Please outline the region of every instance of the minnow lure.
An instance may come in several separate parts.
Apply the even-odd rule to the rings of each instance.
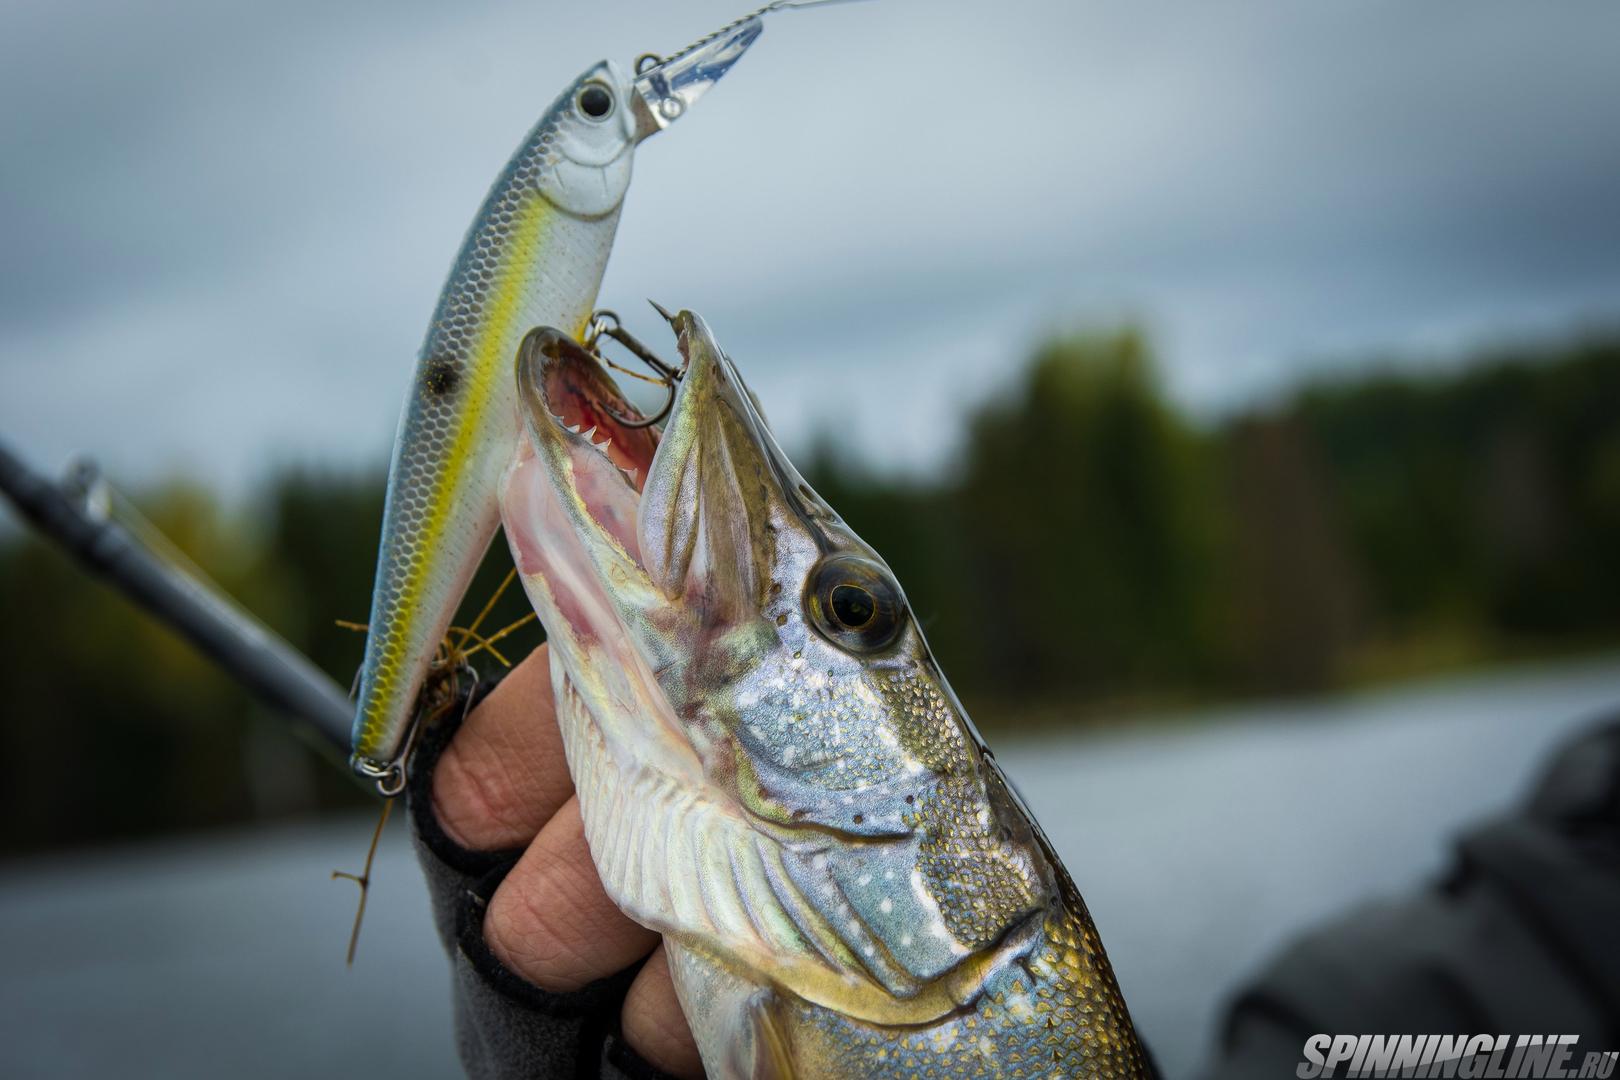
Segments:
[[[411,715],[435,649],[443,637],[498,524],[497,482],[521,430],[511,387],[510,364],[524,331],[542,323],[581,332],[591,313],[611,249],[637,144],[682,116],[737,61],[762,32],[761,16],[781,3],[746,16],[669,58],[643,57],[633,79],[605,60],[579,76],[547,110],[502,171],[474,220],[438,301],[400,422],[392,460],[369,627],[352,736],[352,767],[391,795],[402,787]]]
[[[710,1077],[1146,1077],[1150,1070],[1093,922],[1072,880],[952,694],[890,569],[809,487],[777,446],[757,401],[697,315],[673,316],[683,366],[658,365],[677,386],[663,433],[644,426],[593,356],[556,329],[527,336],[516,371],[527,433],[502,483],[502,517],[523,584],[548,632],[557,714],[594,864],[610,896],[629,916],[663,935],[680,1000]]]

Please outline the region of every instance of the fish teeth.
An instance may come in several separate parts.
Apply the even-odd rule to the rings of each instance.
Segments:
[[[595,441],[593,437],[597,431],[597,427],[594,425],[587,430],[582,430],[578,432],[586,439],[594,444]]]

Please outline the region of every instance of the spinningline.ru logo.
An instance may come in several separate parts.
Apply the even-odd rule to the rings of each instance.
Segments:
[[[1499,1078],[1609,1078],[1616,1068],[1617,1051],[1588,1051],[1576,1062],[1578,1035],[1343,1035],[1315,1034],[1306,1040],[1296,1076],[1303,1080],[1338,1077],[1455,1077],[1467,1080],[1495,1080]]]

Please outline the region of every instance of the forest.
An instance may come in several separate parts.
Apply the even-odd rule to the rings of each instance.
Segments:
[[[969,416],[957,456],[935,476],[896,475],[849,455],[829,431],[795,456],[810,482],[892,565],[942,665],[980,727],[991,736],[1129,719],[1213,700],[1327,693],[1385,680],[1550,654],[1609,649],[1620,641],[1620,335],[1596,335],[1482,351],[1442,365],[1387,361],[1307,384],[1272,403],[1211,421],[1194,420],[1164,393],[1150,339],[1126,328],[1054,339],[1039,349],[1004,392]],[[0,852],[15,853],[363,805],[366,796],[182,644],[54,552],[12,528],[0,544],[0,646],[15,672],[0,717]],[[382,471],[283,473],[250,500],[228,504],[181,480],[132,494],[145,515],[232,594],[347,686],[361,657],[362,637],[339,622],[366,620],[383,492]],[[498,541],[468,600],[478,608],[504,577],[510,562]],[[541,639],[532,624],[502,642],[507,659],[519,658]],[[514,588],[485,625],[499,628],[527,611]]]

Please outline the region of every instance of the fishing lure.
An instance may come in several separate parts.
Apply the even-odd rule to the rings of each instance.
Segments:
[[[736,21],[667,59],[644,55],[631,78],[607,60],[580,75],[547,110],[502,171],[470,228],[438,302],[412,381],[394,445],[368,634],[352,735],[352,767],[389,795],[402,789],[414,705],[433,656],[498,525],[497,481],[519,435],[509,367],[523,333],[537,324],[582,332],[592,310],[614,238],[637,144],[682,117],[759,37],[765,12],[808,3],[777,3]]]

